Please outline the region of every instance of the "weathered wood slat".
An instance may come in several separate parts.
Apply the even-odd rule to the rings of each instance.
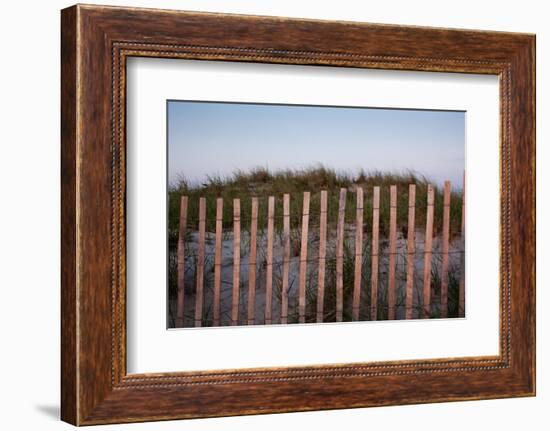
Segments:
[[[393,184],[390,188],[390,229],[389,248],[388,293],[388,320],[395,320],[396,292],[396,282],[395,278],[396,262],[396,253],[397,235],[396,231],[397,211],[397,187]]]
[[[319,323],[323,322],[324,316],[324,302],[325,282],[326,260],[326,250],[327,228],[327,190],[322,190],[320,197],[320,217],[319,240],[319,254],[318,277],[317,309],[317,322]]]
[[[363,215],[364,211],[363,200],[363,190],[361,187],[357,187],[356,192],[356,216],[355,239],[355,257],[354,280],[354,284],[352,308],[352,320],[356,321],[359,320],[360,314],[360,300],[362,280],[361,274],[363,255],[362,251],[363,247]]]
[[[290,260],[290,194],[284,194],[283,199],[283,271],[282,276],[281,299],[281,324],[286,324],[288,321],[288,296],[289,282]]]
[[[413,303],[414,285],[415,253],[415,214],[416,192],[416,185],[412,184],[409,187],[408,218],[407,249],[407,276],[406,299],[406,319],[413,319]]]
[[[462,212],[461,225],[461,240],[462,244],[461,263],[461,275],[459,285],[459,304],[458,313],[459,317],[465,317],[465,226],[466,210],[465,206],[466,198],[466,185],[465,178],[466,174],[464,171],[463,178]]]
[[[197,266],[196,277],[197,275],[196,284],[195,319],[195,326],[198,327],[202,326],[202,315],[204,295],[204,276],[205,254],[205,233],[206,211],[206,199],[201,197],[199,200],[199,228],[198,249]]]
[[[441,279],[441,293],[440,304],[441,310],[440,314],[442,318],[446,318],[448,314],[448,277],[449,255],[449,239],[450,217],[451,182],[445,180],[444,187],[443,218],[442,247],[442,256]]]
[[[272,324],[272,300],[273,292],[272,294],[273,272],[273,253],[274,231],[275,198],[271,195],[268,199],[268,208],[267,231],[267,241],[266,264],[266,286],[265,309],[265,324]]]
[[[223,218],[223,198],[217,198],[216,203],[216,222],[215,241],[214,284],[213,307],[213,326],[220,326],[220,304],[221,282],[222,249],[222,240]]]
[[[240,207],[240,199],[234,199],[233,202],[233,273],[232,299],[231,322],[233,326],[238,324],[239,316],[240,283],[240,246],[241,248],[240,239],[241,234]]]
[[[180,202],[180,209],[179,230],[177,250],[177,298],[176,327],[184,327],[184,307],[185,285],[185,241],[187,222],[188,196],[182,196]]]
[[[371,316],[371,320],[377,320],[378,310],[378,281],[379,247],[379,216],[380,194],[380,187],[375,186],[373,190],[373,210],[372,233],[371,260]]]
[[[248,284],[248,297],[247,322],[249,326],[255,323],[256,276],[257,266],[256,268],[257,260],[257,235],[258,213],[258,198],[253,196],[251,203],[251,214],[250,237],[250,249],[248,273],[249,277]]]
[[[337,229],[336,260],[336,321],[340,323],[343,319],[343,265],[344,243],[345,212],[346,196],[347,190],[344,188],[340,189],[339,203]]]
[[[423,317],[426,318],[430,317],[431,311],[431,278],[432,256],[433,225],[434,213],[434,190],[432,186],[428,184],[427,199],[427,208],[426,231],[425,239],[424,258],[423,289]]]
[[[299,275],[299,323],[305,323],[306,303],[306,290],[307,268],[308,242],[309,215],[310,199],[310,192],[304,192],[303,195],[302,221],[301,230],[300,264]]]

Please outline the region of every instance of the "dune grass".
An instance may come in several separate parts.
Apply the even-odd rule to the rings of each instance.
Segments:
[[[368,226],[372,226],[372,191],[374,186],[380,186],[380,226],[381,236],[387,236],[389,229],[389,197],[391,185],[397,185],[397,227],[406,234],[408,219],[408,184],[416,184],[416,213],[415,220],[417,228],[425,228],[426,219],[428,179],[413,172],[400,173],[374,172],[343,173],[323,166],[315,166],[298,170],[283,170],[273,172],[263,167],[259,167],[246,172],[238,171],[229,176],[210,176],[203,184],[191,184],[183,177],[169,188],[169,231],[171,239],[176,239],[179,221],[180,196],[185,195],[189,196],[188,211],[188,226],[192,230],[197,228],[199,197],[206,197],[207,231],[215,231],[216,197],[224,198],[223,225],[225,230],[233,227],[233,199],[239,198],[241,202],[241,212],[242,228],[246,229],[250,223],[251,197],[259,197],[259,228],[266,225],[267,207],[267,196],[275,196],[275,229],[281,231],[283,223],[283,194],[290,193],[291,217],[291,228],[298,228],[301,222],[303,192],[307,191],[311,192],[310,211],[310,226],[314,227],[319,223],[320,190],[328,190],[328,224],[335,224],[337,220],[339,192],[341,188],[347,188],[346,205],[346,223],[354,223],[356,211],[356,187],[364,188],[364,223]],[[453,184],[452,188],[450,212],[450,238],[460,235],[462,206],[462,194],[461,185]],[[438,235],[442,229],[443,209],[443,184],[432,184],[435,192],[434,225],[434,236]]]

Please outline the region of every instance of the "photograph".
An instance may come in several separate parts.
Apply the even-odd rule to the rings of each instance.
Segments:
[[[167,328],[223,327],[249,325],[279,325],[454,318],[465,317],[465,147],[465,111],[203,101],[167,100]]]

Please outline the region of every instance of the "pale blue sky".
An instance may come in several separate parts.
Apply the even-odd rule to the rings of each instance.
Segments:
[[[448,179],[454,187],[461,188],[463,171],[465,167],[465,112],[363,108],[324,107],[316,106],[244,104],[204,102],[168,101],[168,179],[171,184],[182,174],[193,183],[203,182],[207,175],[229,175],[237,169],[246,170],[260,165],[273,171],[289,168],[302,168],[319,164],[338,170],[355,173],[361,169],[368,171],[390,171],[395,172],[411,170],[424,175],[439,185]]]

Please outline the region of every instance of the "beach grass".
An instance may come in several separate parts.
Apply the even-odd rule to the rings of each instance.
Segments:
[[[192,184],[182,176],[168,188],[168,225],[171,239],[178,235],[180,197],[184,195],[188,196],[188,225],[191,230],[196,229],[198,222],[198,209],[200,196],[206,198],[206,231],[215,231],[216,198],[224,198],[223,217],[223,229],[231,229],[233,225],[233,199],[241,199],[241,227],[246,230],[250,223],[251,201],[253,197],[259,198],[259,210],[258,223],[259,229],[267,224],[267,197],[275,196],[275,230],[280,231],[283,225],[283,194],[290,194],[290,215],[291,228],[298,228],[301,222],[303,192],[310,191],[310,226],[314,227],[319,223],[320,203],[320,191],[328,190],[328,226],[337,222],[339,192],[341,188],[346,188],[346,223],[354,223],[356,212],[356,187],[362,187],[364,191],[364,223],[368,226],[372,226],[372,207],[373,187],[380,186],[380,236],[387,236],[389,231],[390,195],[390,186],[395,185],[397,189],[397,227],[406,234],[408,219],[408,193],[410,184],[416,184],[416,207],[415,222],[417,229],[425,228],[427,205],[427,190],[430,183],[434,188],[435,199],[434,216],[434,235],[441,233],[443,217],[443,184],[432,183],[424,176],[411,172],[396,173],[392,172],[366,172],[362,171],[352,174],[338,171],[320,165],[302,169],[273,171],[260,167],[246,171],[237,171],[228,176],[212,175],[201,184]],[[450,211],[450,238],[460,235],[462,211],[462,184],[452,184]]]

